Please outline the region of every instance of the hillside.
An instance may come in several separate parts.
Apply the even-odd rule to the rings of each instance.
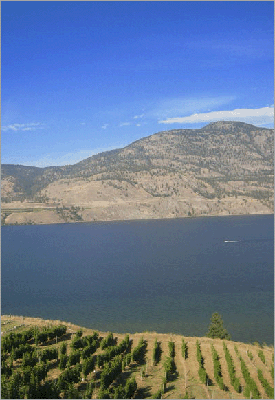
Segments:
[[[165,131],[143,138],[121,149],[101,153],[86,159],[74,165],[42,168],[13,165],[2,165],[2,223],[10,224],[21,223],[49,223],[82,221],[142,219],[151,218],[170,218],[190,216],[273,213],[274,195],[274,131],[239,122],[229,122],[224,121],[210,124],[200,129],[181,129]]]
[[[274,398],[274,348],[265,346],[207,338],[187,337],[171,334],[159,334],[155,332],[148,332],[132,334],[128,337],[123,334],[116,334],[97,332],[65,322],[13,316],[2,316],[2,387],[2,398],[160,398],[194,398],[213,399]],[[157,340],[159,350],[153,355]],[[128,397],[123,397],[128,387]],[[69,385],[67,379],[75,381]],[[162,381],[166,375],[165,386]],[[230,374],[230,362],[233,367]]]

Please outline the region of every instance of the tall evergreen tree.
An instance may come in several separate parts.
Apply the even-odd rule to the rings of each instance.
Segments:
[[[217,338],[230,340],[231,338],[229,334],[223,325],[223,321],[221,316],[219,313],[215,312],[214,314],[213,312],[211,319],[211,323],[208,329],[206,336],[212,338]]]

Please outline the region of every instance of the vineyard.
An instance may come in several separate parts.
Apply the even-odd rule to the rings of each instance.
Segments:
[[[104,333],[62,322],[11,316],[2,316],[1,365],[1,398],[36,398],[93,399],[106,398],[121,399],[162,398],[173,399],[188,398],[213,399],[274,398],[274,348],[257,344],[249,344],[205,337],[184,337],[179,335],[150,332],[127,334]]]

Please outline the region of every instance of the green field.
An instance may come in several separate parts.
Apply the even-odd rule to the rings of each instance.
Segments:
[[[153,332],[126,334],[104,333],[80,327],[70,323],[15,316],[1,316],[2,352],[2,375],[1,398],[163,398],[172,399],[189,398],[214,399],[274,398],[274,348],[257,344],[248,344],[219,339],[188,337],[171,334],[160,334]]]

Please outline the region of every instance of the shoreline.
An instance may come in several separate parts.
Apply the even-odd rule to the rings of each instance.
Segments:
[[[262,212],[264,213],[256,213],[250,214],[246,213],[244,214],[222,214],[224,215],[216,214],[203,215],[189,216],[178,217],[170,218],[171,217],[163,218],[151,218],[129,219],[119,219],[107,220],[81,221],[61,222],[34,224],[36,223],[23,223],[5,224],[1,224],[1,227],[10,226],[8,227],[15,226],[35,226],[58,225],[81,224],[87,224],[118,223],[124,222],[153,221],[164,221],[168,220],[170,221],[174,220],[187,219],[210,218],[219,217],[243,217],[248,216],[246,217],[257,216],[274,216],[274,212],[272,213],[268,213]]]
[[[96,331],[100,334],[107,335],[110,331],[102,331],[95,328],[88,328],[84,326],[61,320],[57,320],[45,319],[38,317],[34,317],[18,315],[7,314],[3,314],[1,317],[1,325],[5,326],[3,319],[6,321],[13,320],[19,320],[27,322],[32,325],[36,326],[42,323],[43,326],[48,325],[66,325],[69,330],[77,330],[81,329],[85,332]],[[184,338],[190,340],[195,340],[199,339],[206,342],[215,340],[226,340],[217,338],[213,339],[206,336],[187,336],[183,334],[174,333],[170,332],[168,333],[164,333],[153,331],[144,331],[142,332],[137,332],[133,333],[129,332],[111,332],[115,335],[121,338],[128,334],[128,335],[141,337],[144,336],[150,337],[154,337],[158,336],[167,338],[168,341],[172,339],[179,339]],[[260,342],[256,341],[252,343],[251,342],[235,341],[231,339],[229,342],[236,344],[243,344],[247,346],[253,346],[257,345],[261,347],[269,348],[273,349],[275,344],[266,344],[264,341],[262,345]],[[25,323],[20,326],[16,326],[16,328],[20,328],[21,326],[25,326]],[[15,329],[11,329],[11,331],[15,332]]]

